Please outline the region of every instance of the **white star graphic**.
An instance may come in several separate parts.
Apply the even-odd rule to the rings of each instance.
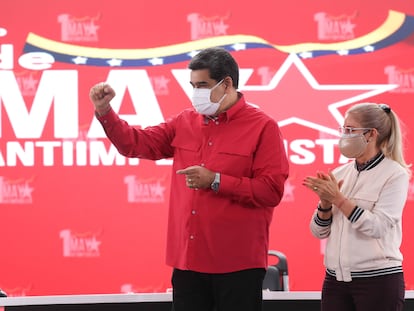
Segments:
[[[363,51],[370,52],[374,52],[375,51],[375,47],[371,45],[367,46],[366,45],[363,49],[365,50]]]
[[[245,50],[246,48],[246,44],[242,43],[235,43],[237,44],[233,44],[232,47],[235,51]]]
[[[307,58],[311,58],[313,57],[313,53],[309,51],[307,52],[302,52],[299,54],[301,58],[305,59]]]
[[[107,62],[110,66],[114,67],[115,66],[121,66],[122,62],[122,60],[116,59],[110,59],[112,60],[108,60]]]
[[[31,187],[27,184],[29,183],[25,183],[23,188],[20,190],[22,191],[21,194],[23,198],[31,198],[31,195],[34,189],[34,188]]]
[[[24,79],[24,84],[23,84],[25,89],[28,90],[35,90],[39,81],[33,78],[33,75],[30,74],[27,78]]]
[[[78,65],[79,64],[86,64],[88,59],[87,57],[77,56],[77,57],[72,59],[73,62]]]
[[[94,236],[87,240],[88,249],[91,251],[98,252],[99,250],[99,246],[101,243],[101,241],[98,241],[95,236]]]
[[[147,61],[152,64],[154,66],[159,65],[163,65],[164,61],[163,63],[163,58],[153,58]]]
[[[295,185],[291,183],[289,179],[285,182],[284,194],[282,200],[282,201],[286,202],[290,202],[294,201],[294,195],[293,191],[296,187]]]
[[[337,54],[341,56],[345,56],[349,54],[349,50],[339,50],[338,49]]]
[[[200,52],[200,50],[194,50],[196,51],[192,51],[186,55],[190,56],[192,58]]]
[[[153,184],[152,191],[154,196],[159,197],[163,197],[164,195],[165,189],[166,188],[162,186],[160,182],[157,182],[154,186]]]

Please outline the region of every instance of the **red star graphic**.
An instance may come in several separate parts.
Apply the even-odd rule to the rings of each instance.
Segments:
[[[320,85],[315,79],[300,59],[296,55],[290,54],[267,86],[256,86],[244,85],[239,88],[245,94],[248,101],[259,106],[276,119],[281,127],[290,124],[295,123],[329,133],[336,135],[338,126],[342,125],[343,121],[343,117],[338,108],[387,91],[396,87],[395,85]]]

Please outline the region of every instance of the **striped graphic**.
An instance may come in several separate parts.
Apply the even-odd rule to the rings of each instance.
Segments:
[[[414,16],[410,16],[403,13],[390,10],[386,21],[375,30],[363,36],[350,40],[333,43],[303,43],[291,45],[281,45],[273,44],[257,36],[245,35],[231,35],[214,37],[161,47],[142,49],[111,49],[86,47],[59,42],[44,38],[33,33],[29,33],[24,48],[24,53],[35,52],[45,52],[53,55],[55,61],[77,65],[116,67],[136,67],[165,65],[190,60],[199,50],[210,47],[219,46],[229,51],[251,50],[260,48],[275,49],[283,53],[296,54],[302,58],[311,58],[333,54],[341,56],[371,53],[398,43],[402,41],[414,32]]]

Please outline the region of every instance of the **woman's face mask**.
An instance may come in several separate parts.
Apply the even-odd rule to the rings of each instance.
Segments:
[[[193,93],[192,100],[192,104],[196,111],[201,114],[210,116],[215,114],[217,111],[222,101],[227,94],[224,94],[219,101],[215,103],[211,101],[211,92],[224,81],[222,79],[221,81],[217,83],[214,87],[210,89],[202,88],[194,88]]]
[[[366,149],[368,143],[366,138],[365,137],[366,132],[364,133],[353,133],[345,134],[347,133],[342,134],[342,135],[339,141],[339,149],[342,155],[343,155],[348,158],[356,158],[362,155],[363,153]]]

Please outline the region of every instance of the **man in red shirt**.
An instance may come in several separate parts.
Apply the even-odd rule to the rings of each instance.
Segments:
[[[198,53],[189,64],[191,84],[194,90],[192,101],[193,107],[185,110],[161,124],[140,130],[130,126],[111,109],[110,102],[116,94],[108,84],[98,83],[90,89],[90,98],[96,108],[96,116],[101,123],[109,139],[122,155],[153,160],[173,158],[173,170],[176,174],[172,173],[167,242],[166,263],[172,267],[173,311],[247,310],[260,311],[262,304],[262,284],[267,266],[269,239],[269,229],[274,209],[281,201],[289,167],[280,131],[277,122],[256,107],[247,103],[242,93],[238,92],[239,68],[231,54],[222,48],[208,48]]]

